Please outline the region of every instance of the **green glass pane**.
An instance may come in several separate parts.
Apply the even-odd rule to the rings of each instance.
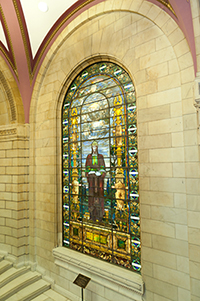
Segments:
[[[118,239],[117,244],[118,244],[118,248],[121,249],[125,249],[125,241]]]
[[[78,236],[79,231],[78,228],[73,228],[73,235]]]

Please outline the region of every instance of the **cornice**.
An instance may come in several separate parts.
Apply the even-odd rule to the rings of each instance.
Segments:
[[[17,134],[17,129],[15,128],[11,128],[13,129],[1,130],[0,131],[0,136],[6,136],[13,135]]]

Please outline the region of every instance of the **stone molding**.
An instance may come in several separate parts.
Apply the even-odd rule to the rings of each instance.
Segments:
[[[17,134],[17,129],[15,128],[11,129],[3,130],[0,130],[0,136],[4,136],[13,135]]]
[[[141,276],[133,272],[110,264],[75,251],[62,247],[58,247],[53,249],[53,255],[55,260],[55,264],[65,269],[70,271],[77,272],[77,274],[82,273],[91,278],[91,280],[99,284],[127,297],[131,300],[142,300],[142,296],[144,293],[144,283]]]
[[[5,126],[1,127],[0,130],[0,140],[3,139],[20,137],[21,138],[29,139],[29,124],[24,125],[20,124],[14,127],[7,127],[7,129],[5,129]]]
[[[0,81],[3,87],[7,97],[9,103],[11,116],[11,122],[15,122],[17,119],[16,114],[16,110],[14,100],[10,89],[2,72],[0,70]]]

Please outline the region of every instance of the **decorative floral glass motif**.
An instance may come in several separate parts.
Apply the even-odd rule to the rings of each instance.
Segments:
[[[137,153],[137,130],[135,88],[127,72],[117,65],[109,62],[100,62],[92,65],[85,69],[75,79],[69,88],[64,100],[62,120],[63,132],[63,240],[64,246],[112,263],[137,271],[141,270],[140,257],[140,227],[139,204],[138,166]]]

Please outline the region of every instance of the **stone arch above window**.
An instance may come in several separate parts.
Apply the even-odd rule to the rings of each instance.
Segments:
[[[72,82],[66,94],[63,105],[62,117],[63,139],[62,147],[63,161],[63,246],[130,269],[140,271],[141,267],[140,260],[140,231],[139,198],[138,166],[137,151],[137,130],[135,89],[131,79],[127,72],[118,65],[110,62],[99,62],[86,67]]]

